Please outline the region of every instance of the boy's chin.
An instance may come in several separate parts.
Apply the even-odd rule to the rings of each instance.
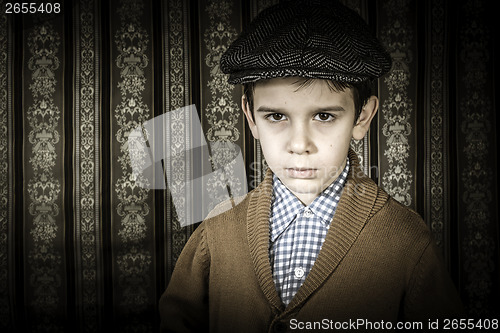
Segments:
[[[317,179],[307,179],[295,178],[291,178],[281,182],[287,187],[287,188],[295,194],[306,195],[310,196],[311,195],[319,195],[329,184],[324,184]]]

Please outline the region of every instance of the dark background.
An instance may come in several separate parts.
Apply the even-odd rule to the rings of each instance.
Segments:
[[[194,227],[180,227],[178,220],[193,208],[180,198],[190,194],[185,170],[195,169],[190,154],[183,154],[192,137],[189,131],[190,119],[177,119],[171,123],[172,138],[165,141],[165,148],[180,154],[164,165],[171,178],[168,190],[145,190],[135,184],[128,161],[127,134],[137,125],[162,113],[192,104],[197,107],[208,142],[225,141],[239,145],[244,153],[250,187],[258,184],[266,167],[258,143],[254,144],[239,109],[241,88],[228,85],[218,67],[219,56],[246,24],[261,10],[277,0],[235,1],[129,0],[117,1],[83,0],[63,3],[59,14],[5,14],[5,1],[0,1],[0,204],[0,327],[3,332],[123,331],[152,332],[158,329],[157,301],[166,286],[176,260]],[[495,41],[496,25],[492,1],[468,0],[346,0],[342,1],[362,15],[395,60],[391,72],[377,83],[382,106],[365,141],[351,143],[371,177],[398,200],[417,211],[429,225],[471,318],[499,318],[499,258],[497,152],[495,88]],[[214,168],[226,164],[230,151],[211,158]]]

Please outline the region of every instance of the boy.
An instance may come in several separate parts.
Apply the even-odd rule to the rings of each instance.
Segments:
[[[429,231],[419,216],[391,198],[361,171],[356,155],[349,148],[351,138],[363,139],[378,108],[378,99],[371,95],[370,82],[390,70],[391,60],[360,17],[336,1],[303,1],[288,1],[263,11],[231,46],[221,58],[221,69],[229,75],[229,83],[245,85],[242,108],[253,136],[259,140],[269,169],[262,183],[228,211],[220,207],[196,229],[183,250],[166,291],[159,302],[164,331],[264,332],[303,329],[391,329],[405,321],[423,325],[413,327],[426,330],[430,320],[461,316],[461,303],[441,261]]]

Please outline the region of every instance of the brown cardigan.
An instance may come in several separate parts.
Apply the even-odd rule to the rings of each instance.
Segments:
[[[172,277],[159,305],[163,331],[182,332],[204,331],[221,332],[272,332],[305,326],[309,322],[329,323],[355,321],[360,318],[372,322],[420,321],[427,328],[428,319],[458,317],[462,316],[462,306],[453,284],[441,262],[439,252],[426,225],[418,215],[391,198],[361,171],[356,155],[350,150],[349,155],[352,166],[338,206],[322,248],[313,267],[302,286],[287,308],[283,306],[274,285],[269,259],[269,219],[272,189],[272,175],[269,171],[263,182],[232,209],[204,221],[191,236],[177,262]],[[357,330],[368,331],[368,325]]]

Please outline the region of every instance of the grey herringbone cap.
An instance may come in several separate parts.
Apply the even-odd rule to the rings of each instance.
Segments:
[[[341,4],[336,0],[292,0],[270,7],[259,14],[250,25],[230,46],[222,56],[220,62],[221,71],[229,75],[228,83],[241,84],[269,78],[292,76],[327,79],[349,83],[353,83],[378,78],[390,70],[392,62],[390,57],[359,15]]]

